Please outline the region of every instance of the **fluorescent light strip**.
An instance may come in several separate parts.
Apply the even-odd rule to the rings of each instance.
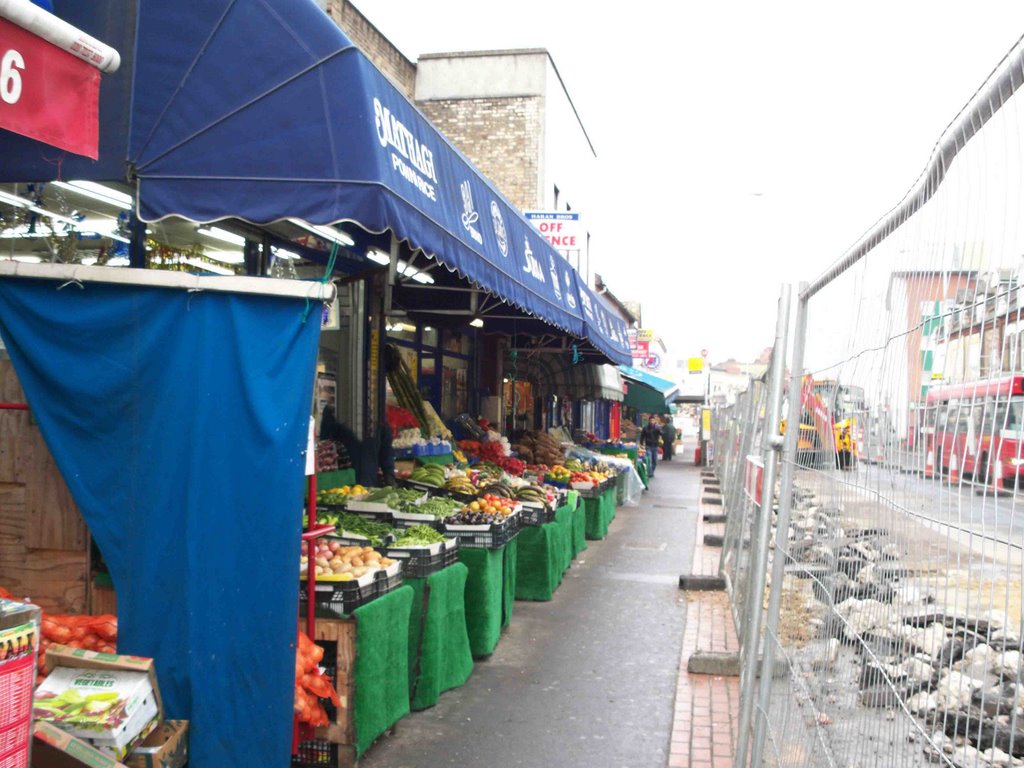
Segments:
[[[244,262],[244,255],[238,252],[222,250],[212,251],[204,251],[204,256],[217,261],[229,264],[240,264]]]
[[[299,219],[289,218],[289,222],[317,236],[347,247],[353,246],[356,242],[345,232],[332,227],[328,227],[320,225],[311,225]]]
[[[132,210],[132,200],[131,196],[96,183],[82,180],[68,182],[58,181],[50,182],[55,186],[125,210]]]
[[[390,262],[390,256],[381,250],[374,248],[369,248],[366,253],[366,257],[373,262],[383,265],[388,265]]]
[[[200,234],[239,246],[244,246],[246,241],[244,237],[238,235],[218,227],[210,227],[206,228],[200,228],[196,231]]]
[[[75,220],[57,213],[46,210],[36,205],[30,200],[0,190],[0,200],[8,203],[16,207],[26,208],[31,211],[49,218],[67,223],[71,225],[78,225]]]

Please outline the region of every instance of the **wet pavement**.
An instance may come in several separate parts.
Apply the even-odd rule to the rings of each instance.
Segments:
[[[549,603],[516,601],[511,622],[491,658],[476,663],[471,679],[461,688],[443,694],[435,708],[413,713],[398,723],[394,733],[379,740],[360,761],[361,768],[424,768],[428,766],[523,766],[534,768],[555,764],[568,768],[664,768],[669,760],[687,608],[686,595],[678,589],[679,574],[691,572],[697,522],[701,471],[679,454],[672,462],[659,464],[655,478],[637,506],[620,506],[605,541],[589,541]]]

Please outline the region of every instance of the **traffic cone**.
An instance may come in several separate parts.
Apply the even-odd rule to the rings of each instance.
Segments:
[[[934,450],[930,448],[928,451],[924,471],[924,477],[930,479],[935,477],[934,464]]]
[[[948,482],[951,484],[959,484],[959,467],[957,457],[954,451],[951,455],[948,476]]]

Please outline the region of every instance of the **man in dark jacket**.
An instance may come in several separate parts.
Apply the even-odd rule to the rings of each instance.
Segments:
[[[651,415],[649,418],[648,423],[643,429],[641,433],[641,442],[647,449],[648,476],[652,478],[654,477],[657,461],[658,446],[662,435],[655,416]]]
[[[676,437],[676,430],[672,419],[667,419],[662,431],[664,439],[664,461],[671,461],[674,454],[674,444]]]

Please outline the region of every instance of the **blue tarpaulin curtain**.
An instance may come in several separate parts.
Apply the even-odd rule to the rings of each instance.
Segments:
[[[0,279],[0,331],[44,437],[110,569],[118,596],[119,652],[155,657],[167,717],[191,719],[191,761],[195,768],[288,765],[290,757],[299,546],[304,460],[319,322],[304,322],[305,302],[293,298],[94,283],[60,285],[55,280]]]

